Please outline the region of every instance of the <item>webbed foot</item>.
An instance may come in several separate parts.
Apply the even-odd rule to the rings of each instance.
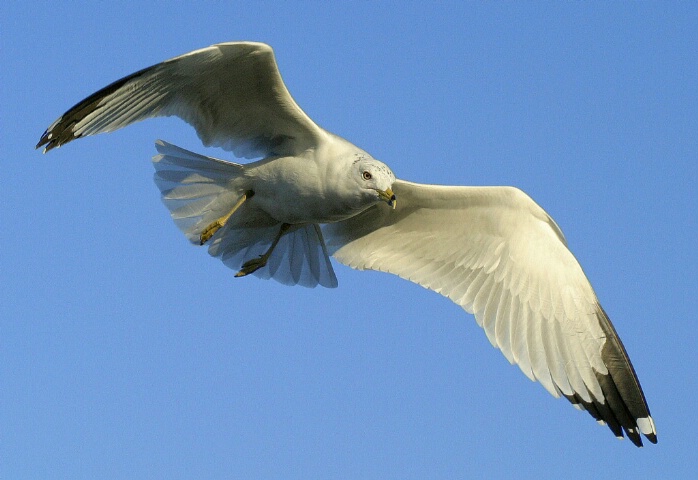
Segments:
[[[224,224],[220,218],[209,225],[201,232],[200,237],[200,245],[204,245]]]
[[[253,195],[253,192],[245,192],[229,212],[215,220],[202,230],[200,234],[200,245],[204,245],[220,228],[224,226],[229,219],[247,199]]]
[[[266,254],[258,257],[259,258],[252,259],[248,261],[243,264],[240,271],[235,274],[235,277],[242,277],[252,273],[266,265],[270,255]]]
[[[240,271],[235,274],[235,277],[242,277],[254,272],[265,266],[272,253],[282,236],[288,231],[291,226],[290,224],[283,223],[277,235],[268,250],[257,258],[246,261],[242,266]]]

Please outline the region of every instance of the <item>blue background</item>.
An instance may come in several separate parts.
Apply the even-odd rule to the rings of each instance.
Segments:
[[[0,16],[2,172],[0,176],[0,276],[0,478],[97,478],[689,478],[698,469],[696,431],[696,323],[698,104],[698,8],[694,2],[477,3],[289,2],[2,2]],[[71,105],[123,75],[194,49],[229,40],[259,40],[273,45],[286,84],[297,102],[319,125],[352,141],[392,167],[400,179],[458,185],[516,185],[528,193],[557,220],[624,342],[643,386],[658,429],[660,443],[638,450],[531,382],[493,349],[470,315],[438,295],[386,274],[353,271],[337,264],[338,290],[291,288],[253,278],[235,279],[232,271],[189,244],[172,223],[152,182],[153,141],[158,137],[197,151],[230,159],[227,152],[203,149],[191,128],[176,118],[151,120],[114,133],[80,140],[43,156],[33,148],[45,128]]]

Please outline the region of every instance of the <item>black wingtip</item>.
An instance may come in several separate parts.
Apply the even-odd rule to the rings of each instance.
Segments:
[[[46,146],[43,151],[43,153],[45,153],[52,149],[53,147],[50,143],[50,135],[47,129],[42,135],[38,143],[36,144],[35,149],[38,149],[44,146]]]
[[[657,443],[656,430],[643,393],[634,370],[625,350],[613,326],[601,306],[598,305],[597,317],[600,325],[606,335],[606,341],[602,348],[601,353],[604,363],[607,367],[607,373],[601,373],[594,370],[598,383],[604,393],[600,399],[590,395],[590,400],[584,400],[580,394],[563,395],[574,405],[585,410],[599,422],[606,425],[618,439],[629,438],[632,443],[638,447],[643,447],[642,435],[653,444]]]
[[[653,445],[657,443],[656,430],[646,400],[635,371],[624,347],[606,313],[601,306],[597,304],[597,314],[600,324],[606,335],[606,342],[601,352],[604,362],[608,368],[608,373],[604,375],[597,373],[597,378],[603,389],[611,409],[623,427],[627,435],[636,446],[641,447],[643,434]]]
[[[75,138],[72,134],[72,132],[68,132],[64,129],[62,134],[56,134],[56,125],[60,126],[59,121],[57,121],[46,130],[42,135],[35,147],[36,150],[44,146],[43,152],[44,154],[55,148],[57,148]]]
[[[640,448],[643,447],[643,444],[641,436],[636,430],[626,430],[627,436],[631,441],[634,445]]]

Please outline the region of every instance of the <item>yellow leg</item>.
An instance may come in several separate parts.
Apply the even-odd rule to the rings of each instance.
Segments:
[[[210,224],[201,232],[200,237],[200,245],[204,245],[219,229],[225,225],[228,220],[232,215],[249,197],[248,193],[244,193],[242,196],[230,211],[225,215],[219,218]]]
[[[240,277],[248,275],[265,266],[274,249],[280,240],[284,233],[286,233],[291,226],[290,224],[283,223],[277,235],[268,250],[257,258],[248,261],[243,264],[241,270],[234,277]]]

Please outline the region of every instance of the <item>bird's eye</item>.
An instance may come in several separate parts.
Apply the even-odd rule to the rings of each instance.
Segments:
[[[370,180],[372,179],[372,175],[370,172],[366,171],[365,170],[362,174],[362,178],[365,180]]]

